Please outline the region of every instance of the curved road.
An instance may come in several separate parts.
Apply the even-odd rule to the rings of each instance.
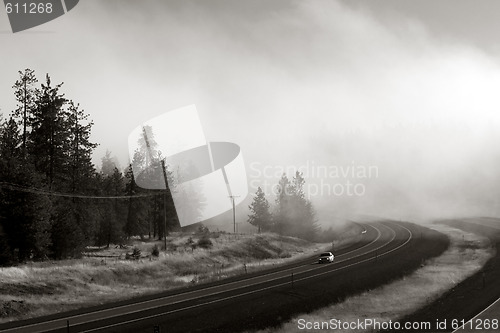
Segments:
[[[113,304],[96,309],[84,309],[80,311],[43,318],[37,318],[20,322],[8,323],[0,325],[0,331],[12,333],[31,332],[68,332],[67,327],[69,322],[69,332],[121,332],[132,327],[150,327],[152,332],[153,322],[158,321],[164,322],[183,312],[193,310],[199,311],[209,308],[217,303],[228,301],[254,294],[258,294],[268,290],[308,280],[313,281],[318,278],[324,277],[346,269],[352,269],[363,263],[376,260],[380,257],[400,249],[409,243],[412,237],[411,231],[403,225],[392,222],[379,222],[365,225],[366,231],[363,235],[363,241],[347,248],[336,251],[336,258],[333,264],[320,265],[316,263],[316,256],[274,269],[238,277],[221,282],[202,285],[195,288],[172,291],[157,296]]]

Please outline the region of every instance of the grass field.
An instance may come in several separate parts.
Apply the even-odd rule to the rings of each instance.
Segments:
[[[314,244],[296,238],[279,236],[275,234],[250,235],[221,233],[209,233],[208,237],[214,246],[208,249],[198,247],[194,248],[201,236],[200,234],[173,234],[168,238],[167,253],[161,251],[159,257],[151,256],[153,245],[163,246],[163,242],[142,242],[136,239],[126,248],[111,246],[107,249],[89,248],[86,257],[79,259],[51,262],[30,263],[14,267],[0,268],[0,321],[4,322],[14,320],[29,318],[129,298],[135,296],[149,294],[184,286],[216,280],[235,275],[248,273],[304,257],[323,249],[330,244]],[[133,252],[133,246],[141,251],[140,259],[135,260],[126,259]]]
[[[449,236],[451,243],[450,247],[440,256],[429,260],[419,269],[410,275],[392,283],[365,292],[361,294],[347,298],[343,302],[308,313],[299,315],[284,324],[278,329],[269,329],[258,332],[293,332],[298,331],[298,320],[303,319],[309,322],[327,322],[331,319],[338,319],[344,322],[356,322],[357,320],[372,319],[382,322],[390,320],[394,321],[428,304],[461,281],[478,271],[494,253],[488,240],[484,237],[447,226],[443,225],[432,225],[431,227]],[[364,332],[361,330],[339,330],[334,332]],[[365,332],[373,332],[371,328]]]

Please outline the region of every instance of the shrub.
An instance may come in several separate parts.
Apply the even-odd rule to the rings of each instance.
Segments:
[[[152,248],[151,254],[153,255],[151,256],[158,257],[159,257],[159,248],[157,244],[155,244]]]
[[[197,246],[193,240],[192,237],[189,237],[186,242],[186,246],[190,246],[193,251],[196,247]]]
[[[209,233],[209,231],[208,227],[207,227],[202,224],[201,223],[197,230],[197,233],[200,234],[205,234]]]
[[[132,259],[136,260],[140,258],[141,256],[141,251],[138,247],[134,247],[133,250],[132,254],[126,253],[126,259]]]
[[[289,253],[291,252],[285,251],[282,252],[278,254],[279,258],[290,258],[293,256]]]
[[[207,235],[204,235],[198,240],[197,245],[202,248],[207,249],[212,247],[213,245],[212,241],[210,239]]]

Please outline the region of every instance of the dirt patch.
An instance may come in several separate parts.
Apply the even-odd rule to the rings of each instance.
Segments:
[[[29,311],[30,309],[29,305],[24,301],[20,300],[11,300],[9,301],[5,301],[1,303],[0,308],[0,318],[7,317],[16,317],[20,315]]]
[[[4,283],[0,284],[0,295],[5,295],[18,296],[20,297],[25,296],[48,295],[59,294],[64,293],[67,288],[63,285],[59,283],[51,282],[36,282],[34,283]]]

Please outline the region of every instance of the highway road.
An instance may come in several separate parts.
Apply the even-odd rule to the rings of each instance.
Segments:
[[[347,248],[336,251],[336,261],[332,264],[317,264],[317,258],[313,257],[274,269],[186,289],[176,290],[153,296],[92,309],[82,309],[81,311],[0,325],[0,331],[9,333],[34,332],[96,332],[153,331],[154,324],[168,322],[172,324],[170,332],[175,331],[173,323],[177,320],[185,320],[185,316],[196,316],[196,313],[211,310],[222,304],[239,304],[238,301],[247,297],[264,297],[266,291],[273,290],[306,282],[314,283],[317,279],[333,276],[347,270],[352,275],[358,265],[375,261],[406,246],[412,238],[412,232],[405,225],[393,222],[378,222],[364,225],[367,232],[363,234],[363,241]]]

